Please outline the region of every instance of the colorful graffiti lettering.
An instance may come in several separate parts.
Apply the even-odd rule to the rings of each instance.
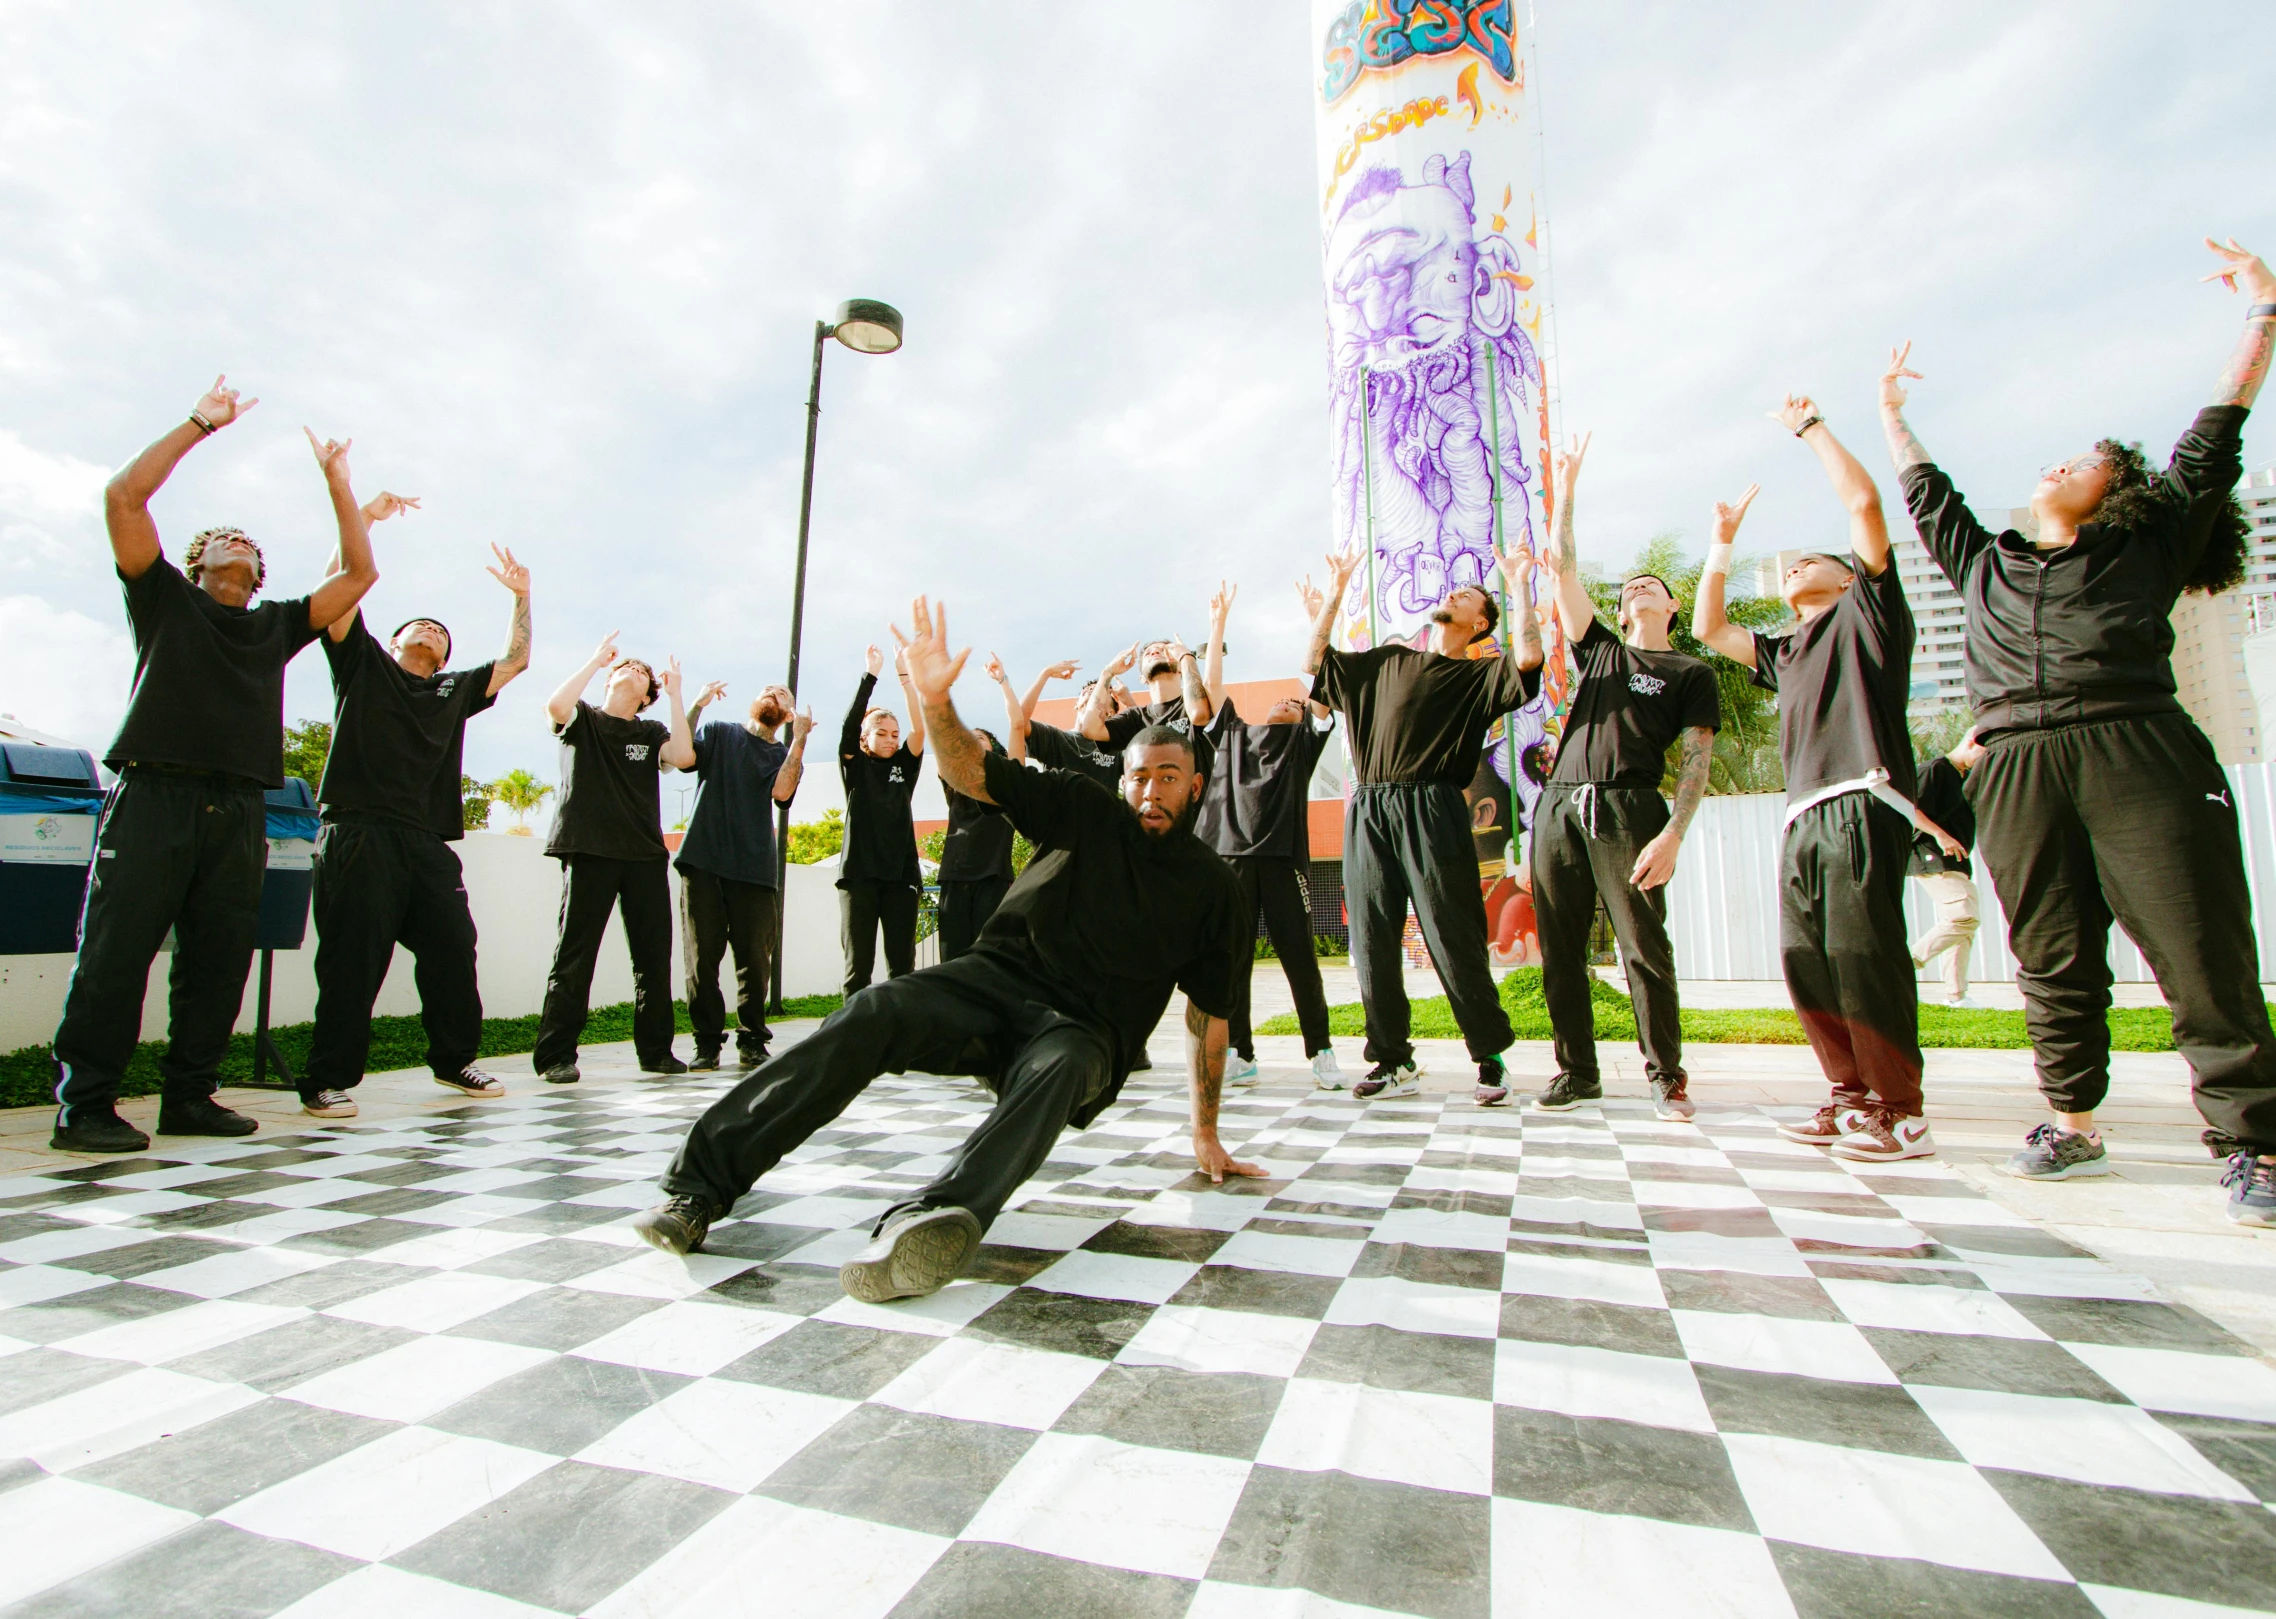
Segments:
[[[1417,98],[1396,109],[1384,109],[1361,121],[1346,142],[1338,148],[1333,178],[1328,186],[1323,203],[1332,199],[1343,178],[1356,164],[1365,146],[1420,126],[1432,118],[1447,116],[1450,110],[1448,97],[1439,96],[1432,98]]]
[[[1467,51],[1477,54],[1504,83],[1520,83],[1511,0],[1355,0],[1328,26],[1323,47],[1322,98],[1332,104],[1369,73],[1390,70],[1411,59]]]

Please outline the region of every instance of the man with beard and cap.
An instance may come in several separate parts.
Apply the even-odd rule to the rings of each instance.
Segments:
[[[1575,488],[1589,439],[1582,434],[1557,461],[1556,535],[1543,560],[1556,581],[1556,608],[1581,673],[1549,780],[1533,814],[1530,866],[1546,1003],[1552,1020],[1558,1074],[1530,1106],[1539,1111],[1566,1111],[1601,1097],[1587,944],[1600,903],[1610,920],[1626,975],[1657,1115],[1685,1121],[1694,1115],[1683,1065],[1676,963],[1666,924],[1667,891],[1682,840],[1706,789],[1712,744],[1722,718],[1716,678],[1704,661],[1675,652],[1668,632],[1681,609],[1666,581],[1646,572],[1624,581],[1619,600],[1619,637],[1602,625],[1580,573],[1575,546]],[[1667,750],[1680,739],[1682,752],[1673,808],[1659,793]]]
[[[843,994],[849,998],[871,984],[879,935],[883,934],[888,978],[901,976],[913,970],[918,910],[923,884],[910,803],[918,781],[925,742],[924,720],[905,670],[898,671],[910,712],[908,739],[904,744],[899,720],[888,710],[868,706],[884,662],[879,647],[866,648],[866,666],[841,729],[840,767],[845,799],[845,829],[838,882],[845,967]]]
[[[1080,666],[1076,660],[1066,660],[1044,667],[1023,696],[1012,686],[999,661],[992,656],[987,670],[1003,691],[1007,714],[1006,749],[1013,759],[1032,759],[1045,768],[1073,770],[1097,780],[1110,791],[1119,792],[1122,769],[1119,759],[1082,735],[1032,718],[1043,689],[1053,680],[1070,679]],[[1099,701],[1110,719],[1128,706],[1121,688],[1109,680]],[[1076,711],[1079,717],[1103,683],[1096,680],[1084,683],[1076,697]]]
[[[785,686],[769,685],[750,703],[745,721],[694,724],[705,708],[725,691],[724,681],[705,687],[689,712],[698,793],[674,864],[679,872],[685,995],[694,1037],[693,1071],[717,1070],[724,1048],[725,1003],[718,984],[722,958],[732,951],[736,988],[738,1066],[749,1070],[765,1060],[771,1039],[765,1016],[781,919],[781,876],[776,835],[777,809],[791,803],[800,781],[811,712],[793,713],[794,698]],[[787,745],[777,738],[786,721],[792,730]]]
[[[238,1136],[254,1132],[257,1122],[215,1102],[220,1063],[239,1010],[256,940],[267,849],[264,791],[283,782],[282,708],[285,665],[329,625],[352,611],[377,579],[365,515],[352,496],[346,442],[310,440],[329,492],[345,566],[309,596],[248,605],[266,579],[262,550],[239,529],[209,528],[192,537],[179,570],[164,556],[149,504],[187,453],[254,407],[219,377],[185,419],[138,455],[105,488],[104,516],[138,657],[125,717],[104,762],[118,775],[100,817],[76,960],[54,1046],[58,1107],[51,1146],[81,1152],[142,1152],[149,1137],[117,1114],[116,1099],[139,1034],[151,965],[171,929],[175,937],[158,1128],[161,1134]]]
[[[1108,663],[1085,705],[1078,709],[1078,730],[1117,758],[1130,738],[1151,725],[1167,725],[1194,738],[1198,765],[1205,777],[1210,773],[1211,750],[1203,735],[1215,710],[1213,700],[1196,655],[1176,636],[1135,645]],[[1150,702],[1109,713],[1101,693],[1111,691],[1119,675],[1138,667],[1151,695]],[[1219,634],[1232,598],[1223,584],[1211,603],[1212,626]]]
[[[1543,655],[1530,595],[1533,556],[1521,549],[1494,559],[1518,609],[1516,651],[1477,659],[1470,652],[1498,626],[1499,605],[1481,585],[1450,589],[1430,615],[1429,645],[1423,651],[1392,642],[1359,653],[1330,647],[1337,614],[1363,553],[1328,558],[1332,582],[1315,617],[1304,668],[1315,677],[1312,701],[1342,711],[1355,782],[1346,811],[1344,870],[1353,959],[1366,1019],[1369,1074],[1351,1088],[1357,1100],[1414,1095],[1419,1088],[1400,945],[1411,901],[1428,952],[1478,1072],[1473,1096],[1482,1107],[1506,1104],[1509,1089],[1502,1054],[1515,1037],[1491,973],[1489,934],[1465,789],[1474,779],[1487,729],[1536,695]]]
[[[2112,438],[2046,469],[2032,496],[2035,534],[1986,529],[1904,421],[1907,344],[1882,379],[1882,418],[1910,512],[1929,553],[1966,600],[1965,676],[1985,752],[1970,785],[1982,854],[2007,917],[2041,1089],[2055,1117],[2035,1127],[2006,1168],[2027,1179],[2104,1174],[2110,1167],[2093,1115],[2110,1087],[2108,931],[2115,920],[2144,953],[2172,1015],[2174,1044],[2188,1063],[2207,1148],[2226,1161],[2227,1217],[2243,1225],[2276,1226],[2276,1045],[2261,986],[2239,806],[2211,745],[2175,695],[2172,612],[2182,592],[2216,595],[2242,580],[2250,534],[2235,490],[2242,471],[2241,432],[2276,350],[2276,273],[2245,248],[2206,241],[2218,260],[2208,277],[2246,294],[2245,325],[2213,392],[2161,472],[2134,446]]]
[[[834,1119],[881,1073],[974,1074],[996,1101],[930,1185],[906,1194],[878,1220],[871,1243],[841,1266],[841,1286],[865,1303],[933,1293],[960,1273],[1008,1198],[1044,1163],[1063,1128],[1086,1126],[1118,1096],[1131,1057],[1160,1019],[1173,990],[1184,990],[1194,1160],[1213,1183],[1264,1171],[1231,1159],[1217,1131],[1234,952],[1242,948],[1239,887],[1224,863],[1191,833],[1200,788],[1186,734],[1155,726],[1130,741],[1121,798],[1072,772],[1030,769],[982,745],[957,714],[949,693],[969,653],[949,651],[944,612],[917,598],[913,640],[896,630],[946,785],[1001,810],[1038,850],[967,955],[884,983],[850,1000],[813,1034],[753,1073],[704,1112],[660,1182],[667,1200],[634,1219],[634,1230],[666,1253],[689,1254],[763,1174]]]
[[[482,1022],[474,924],[460,860],[449,846],[463,837],[462,758],[465,725],[528,667],[531,648],[530,578],[511,552],[492,545],[496,565],[485,570],[511,593],[514,602],[505,649],[494,661],[470,669],[446,670],[452,644],[448,629],[436,618],[410,618],[382,645],[365,626],[360,607],[327,627],[324,646],[335,695],[334,734],[318,796],[324,808],[314,874],[317,1001],[311,1051],[299,1083],[303,1111],[324,1119],[356,1116],[352,1091],[364,1077],[373,1007],[398,943],[413,955],[430,1070],[437,1084],[473,1099],[502,1096],[504,1084],[477,1066]],[[375,522],[418,503],[382,493],[364,511]]]

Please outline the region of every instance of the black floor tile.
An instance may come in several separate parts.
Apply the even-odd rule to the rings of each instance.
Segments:
[[[1904,1382],[2123,1403],[2125,1397],[2061,1345],[2044,1341],[1868,1327],[1860,1329],[1885,1364]]]
[[[1033,1432],[865,1404],[858,1407],[768,1477],[754,1492],[808,1508],[953,1538],[959,1534],[1035,1440]]]
[[[421,1335],[409,1331],[317,1315],[301,1318],[170,1363],[169,1370],[221,1382],[242,1382],[265,1393],[277,1393],[320,1373],[364,1359]]]
[[[1367,1241],[1351,1273],[1354,1279],[1393,1276],[1420,1283],[1463,1287],[1489,1292],[1499,1292],[1504,1271],[1504,1253],[1406,1243],[1392,1244]]]
[[[425,1420],[425,1426],[564,1456],[575,1453],[635,1415],[693,1381],[685,1376],[562,1355],[510,1376]]]
[[[1646,1231],[1672,1233],[1696,1233],[1736,1239],[1777,1240],[1787,1236],[1765,1208],[1719,1209],[1670,1208],[1646,1206],[1641,1208],[1641,1217]]]
[[[569,1350],[590,1342],[662,1306],[666,1301],[557,1286],[528,1296],[451,1328],[451,1335],[554,1350]]]
[[[38,1303],[21,1305],[0,1313],[0,1334],[30,1343],[45,1344],[193,1305],[201,1301],[189,1295],[121,1281]]]
[[[706,1237],[702,1251],[708,1254],[748,1259],[762,1262],[777,1259],[811,1242],[824,1233],[814,1229],[738,1219],[732,1224],[713,1227]],[[602,1245],[577,1242],[574,1246],[597,1247]]]
[[[1511,1212],[1512,1200],[1510,1196],[1467,1190],[1439,1189],[1420,1189],[1403,1187],[1390,1205],[1397,1209],[1426,1208],[1447,1212],[1477,1213],[1497,1218],[1507,1218]]]
[[[272,1398],[74,1471],[72,1477],[186,1511],[209,1515],[386,1435],[400,1425]]]
[[[1773,1541],[1769,1548],[1800,1619],[1891,1619],[1895,1616],[1942,1619],[1958,1616],[1987,1619],[2098,1619],[2100,1611],[2075,1585],[1958,1569],[1915,1560],[1863,1556]]]
[[[1437,1619],[1486,1619],[1488,1599],[1489,1502],[1482,1498],[1360,1478],[1336,1472],[1302,1472],[1262,1466],[1253,1469],[1208,1573],[1212,1580],[1276,1588],[1301,1587],[1333,1600]]]
[[[326,1207],[346,1212],[376,1216],[398,1215],[429,1208],[455,1200],[465,1194],[403,1187],[376,1190],[331,1204]]]
[[[434,1234],[437,1227],[380,1217],[366,1217],[349,1224],[298,1234],[278,1242],[275,1246],[294,1251],[324,1254],[361,1255]]]
[[[2147,1301],[2086,1299],[2009,1294],[2001,1296],[2021,1314],[2056,1340],[2130,1347],[2168,1349],[2199,1353],[2253,1355],[2251,1346],[2201,1314],[2181,1306]]]
[[[2276,1516],[2263,1507],[2089,1485],[1986,1468],[1980,1470],[2063,1565],[2077,1580],[2247,1608],[2276,1609]]]
[[[1111,1360],[1135,1335],[1154,1311],[1152,1305],[1126,1300],[1083,1297],[1021,1286],[995,1303],[969,1324],[965,1331],[975,1337],[996,1339],[1041,1349]]]
[[[1504,1294],[1501,1303],[1500,1337],[1680,1358],[1685,1352],[1669,1310],[1526,1294]]]
[[[49,1590],[10,1611],[11,1619],[85,1619],[94,1615],[135,1615],[137,1619],[264,1619],[359,1566],[351,1559],[292,1542],[269,1539],[210,1520]]]
[[[871,1396],[940,1344],[938,1338],[809,1319],[767,1341],[713,1375],[720,1377],[838,1398],[862,1400]]]
[[[2276,1424],[2253,1423],[2220,1418],[2153,1412],[2153,1419],[2182,1437],[2203,1456],[2244,1487],[2253,1490],[2263,1502],[2276,1503]]]
[[[1317,1329],[1297,1375],[1308,1378],[1359,1383],[1369,1386],[1477,1399],[1491,1399],[1495,1360],[1492,1340],[1398,1330],[1381,1325],[1345,1326],[1324,1324]]]
[[[1179,1227],[1134,1224],[1118,1221],[1095,1234],[1080,1246],[1089,1251],[1203,1263],[1230,1238],[1230,1233]]]
[[[236,1252],[232,1245],[190,1236],[166,1235],[74,1258],[68,1262],[70,1269],[125,1280],[156,1271]]]
[[[983,1243],[961,1273],[965,1279],[1017,1287],[1064,1257],[1062,1251]]]
[[[803,1265],[767,1264],[737,1274],[694,1296],[698,1301],[766,1309],[786,1314],[810,1315],[840,1301],[844,1296],[835,1270]]]
[[[1955,1461],[1963,1458],[1904,1389],[1887,1385],[1849,1383],[1699,1364],[1693,1370],[1719,1431],[1762,1434],[1858,1449]]]
[[[296,1306],[319,1310],[407,1282],[428,1273],[425,1269],[348,1259],[321,1268],[283,1278],[231,1296],[235,1301],[290,1307]],[[424,1234],[433,1234],[435,1228],[424,1228]]]
[[[1586,1510],[1747,1532],[1755,1527],[1722,1443],[1714,1436],[1608,1419],[1596,1419],[1496,1406],[1493,1487],[1496,1495]]]
[[[889,1619],[970,1619],[979,1615],[1026,1619],[1031,1616],[1080,1616],[1084,1619],[1179,1619],[1191,1604],[1196,1582],[1102,1567],[993,1543],[961,1542],[951,1546],[890,1613]]]
[[[43,1347],[30,1349],[0,1359],[0,1417],[118,1378],[137,1369],[133,1364]]]
[[[1305,1276],[1207,1264],[1168,1302],[1178,1305],[1251,1311],[1323,1320],[1341,1284],[1341,1279]]]
[[[1282,1379],[1237,1373],[1197,1373],[1169,1367],[1109,1365],[1054,1425],[1055,1431],[1102,1435],[1131,1445],[1196,1452],[1252,1460],[1263,1443],[1286,1386]]]
[[[534,1243],[461,1267],[465,1273],[544,1282],[558,1282],[623,1263],[625,1250],[598,1243],[564,1237]]]

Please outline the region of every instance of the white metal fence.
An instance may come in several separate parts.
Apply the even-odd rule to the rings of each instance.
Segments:
[[[1772,980],[1780,978],[1777,877],[1784,800],[1780,794],[1711,796],[1704,800],[1685,841],[1670,895],[1670,925],[1680,977],[1701,979]],[[2276,765],[2225,766],[2242,823],[2245,861],[2259,951],[2258,977],[2276,983]],[[2016,965],[2007,945],[2007,927],[1987,872],[1976,862],[1982,926],[1973,945],[1969,976],[1980,981],[2012,981]],[[2114,927],[2109,960],[2120,982],[2151,982],[2154,976],[2130,939]],[[1917,938],[1932,924],[1931,909],[1918,885],[1907,883],[1909,936]]]

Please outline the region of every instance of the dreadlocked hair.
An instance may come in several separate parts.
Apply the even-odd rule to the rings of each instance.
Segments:
[[[255,555],[254,589],[259,590],[265,581],[265,561],[258,545],[241,530],[233,527],[219,526],[200,531],[193,536],[184,554],[184,573],[193,584],[199,582],[204,554],[210,543],[230,539],[241,540],[253,548]]]
[[[2104,438],[2094,445],[2109,473],[2108,485],[2091,521],[2124,531],[2176,516],[2174,495],[2158,481],[2139,445]],[[2230,590],[2243,581],[2249,529],[2242,505],[2233,489],[2225,492],[2213,513],[2206,541],[2182,589],[2211,596]]]

